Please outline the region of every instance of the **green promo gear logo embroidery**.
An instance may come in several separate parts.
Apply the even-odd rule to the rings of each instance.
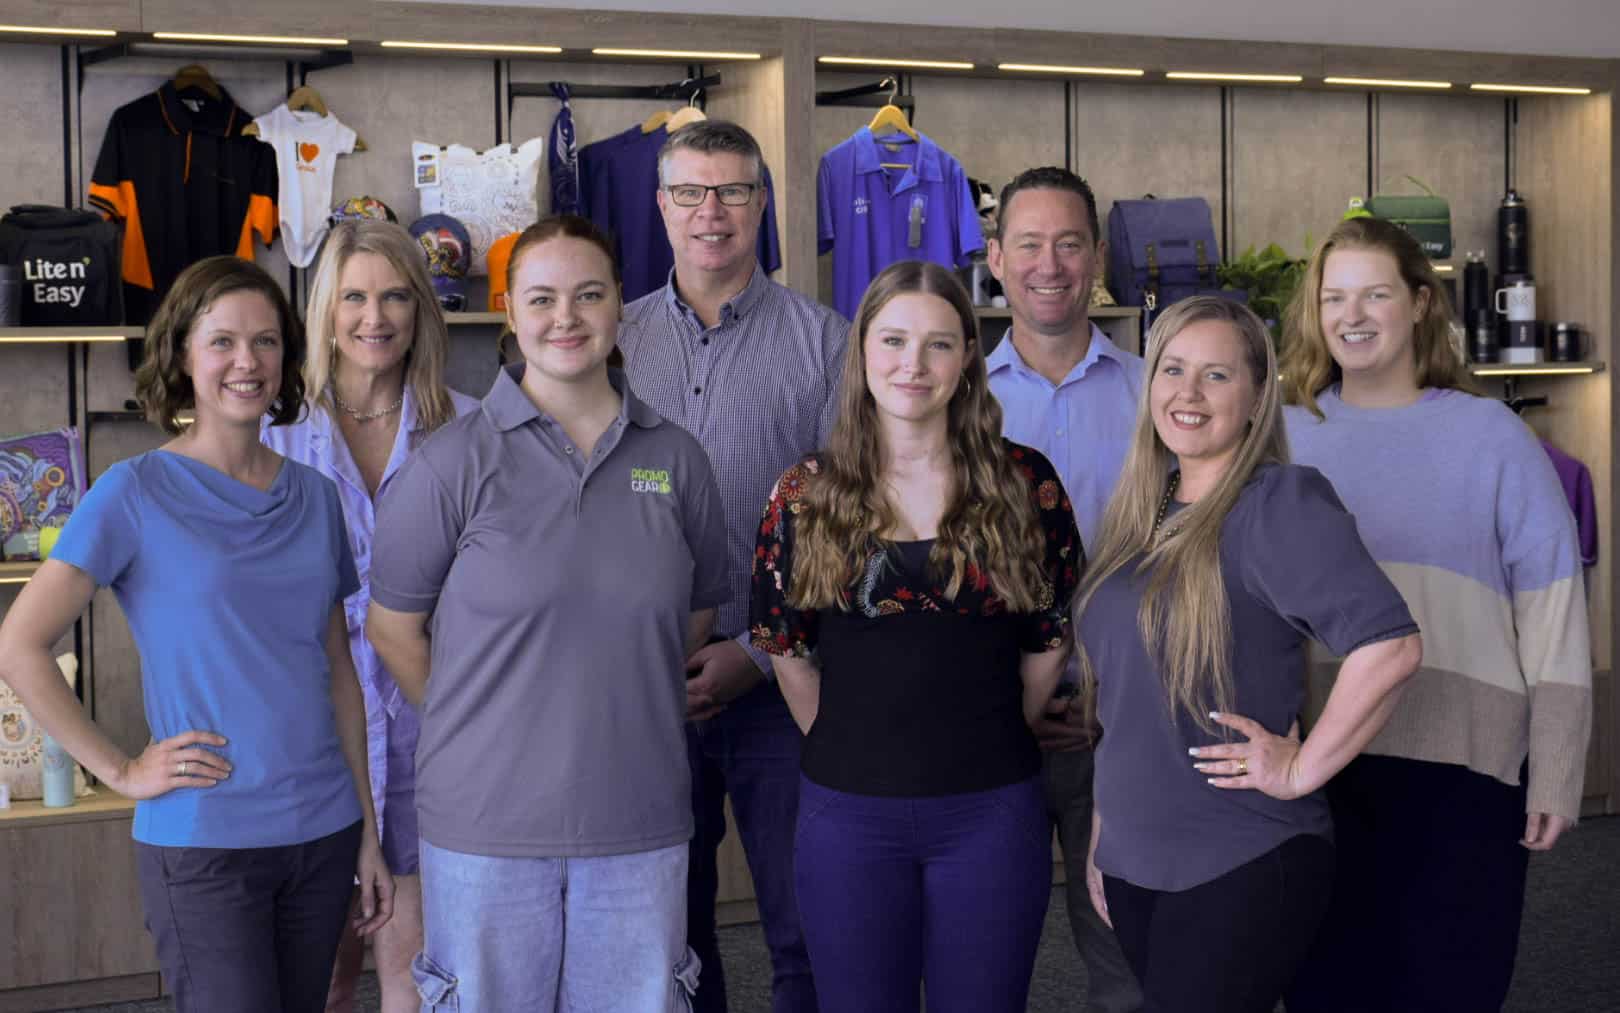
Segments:
[[[645,493],[668,494],[672,491],[670,480],[670,472],[665,469],[631,468],[631,485],[632,491]]]

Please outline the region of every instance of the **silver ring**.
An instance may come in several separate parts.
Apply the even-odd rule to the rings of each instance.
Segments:
[[[177,766],[177,772],[178,776],[186,776],[188,764],[187,761],[180,761]]]

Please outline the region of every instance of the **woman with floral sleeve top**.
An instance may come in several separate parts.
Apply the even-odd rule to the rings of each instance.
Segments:
[[[917,1009],[920,984],[934,1013],[1022,1011],[1050,890],[1050,835],[1039,782],[1041,758],[1028,724],[1052,695],[1071,644],[1066,606],[1084,563],[1071,508],[1052,466],[1037,452],[1002,439],[1000,409],[989,390],[970,301],[954,276],[932,264],[903,261],[875,278],[856,316],[861,354],[848,356],[831,447],[788,470],[774,488],[758,535],[751,615],[754,644],[768,652],[793,715],[806,735],[795,854],[797,894],[821,1003],[842,1013]]]

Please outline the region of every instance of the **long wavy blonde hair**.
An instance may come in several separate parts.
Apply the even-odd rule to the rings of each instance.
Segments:
[[[1388,254],[1395,260],[1400,276],[1414,300],[1422,290],[1427,292],[1427,303],[1422,319],[1414,326],[1413,345],[1417,386],[1477,392],[1452,332],[1455,313],[1432,264],[1416,240],[1402,228],[1387,221],[1369,216],[1343,220],[1312,253],[1303,281],[1298,287],[1285,315],[1282,369],[1285,403],[1301,405],[1320,418],[1324,417],[1315,399],[1326,388],[1342,380],[1342,372],[1330,353],[1328,340],[1323,331],[1320,310],[1324,270],[1328,255],[1336,249],[1360,249]]]
[[[367,253],[383,257],[410,288],[415,302],[414,337],[405,358],[405,382],[412,387],[419,426],[430,433],[452,419],[454,413],[445,380],[449,341],[447,325],[430,280],[421,248],[404,228],[392,222],[368,219],[342,222],[333,228],[326,241],[311,286],[306,322],[309,352],[304,369],[305,388],[311,404],[331,414],[333,409],[329,385],[336,371],[337,354],[335,315],[342,271],[354,254]]]
[[[885,448],[874,399],[866,383],[866,337],[875,317],[895,297],[910,293],[932,294],[949,302],[960,321],[968,355],[962,379],[947,406],[948,441],[952,459],[951,487],[929,560],[935,572],[948,575],[944,591],[954,599],[972,566],[982,575],[1011,611],[1034,612],[1043,602],[1049,582],[1044,570],[1045,539],[1039,522],[1034,488],[1006,451],[1002,438],[1002,409],[988,388],[986,367],[971,302],[960,282],[942,266],[920,261],[902,261],[887,268],[872,281],[858,309],[840,386],[838,418],[798,521],[789,599],[797,608],[850,607],[847,590],[898,518],[884,486]]]
[[[1256,469],[1264,463],[1286,464],[1289,460],[1275,356],[1268,329],[1249,307],[1215,296],[1191,296],[1162,311],[1150,330],[1146,377],[1138,404],[1137,420],[1121,478],[1106,508],[1095,554],[1075,600],[1075,628],[1102,582],[1129,565],[1148,578],[1138,613],[1138,630],[1161,672],[1174,721],[1185,711],[1203,729],[1214,734],[1220,728],[1207,718],[1210,710],[1230,711],[1233,696],[1229,605],[1220,565],[1220,533],[1225,520]],[[1152,408],[1152,382],[1168,344],[1190,325],[1208,321],[1226,323],[1239,338],[1257,397],[1255,408],[1230,465],[1211,491],[1180,512],[1170,533],[1156,539],[1154,527],[1175,457],[1156,431]],[[1087,707],[1095,708],[1096,674],[1082,643],[1078,651]]]

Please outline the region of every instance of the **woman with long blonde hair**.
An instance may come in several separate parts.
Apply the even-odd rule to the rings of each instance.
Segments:
[[[385,1013],[409,1013],[420,1005],[409,964],[422,943],[422,913],[417,871],[417,823],[414,801],[414,754],[420,721],[365,636],[363,626],[369,599],[376,505],[411,452],[432,432],[479,403],[444,385],[450,337],[428,276],[422,249],[403,227],[387,221],[363,219],[339,223],[328,236],[313,280],[306,317],[309,353],[303,371],[307,413],[294,425],[262,427],[262,442],[285,456],[315,468],[336,484],[361,585],[345,602],[350,648],[364,692],[371,784],[385,858],[396,882],[396,916],[372,939]],[[328,1013],[350,1010],[363,956],[361,939],[352,931],[346,932],[332,981]]]
[[[1039,779],[1041,758],[1028,724],[1052,695],[1070,645],[1066,605],[1084,563],[1071,507],[1052,466],[1037,452],[1002,439],[1000,409],[989,389],[971,304],[955,277],[937,265],[910,260],[890,267],[873,280],[859,308],[840,391],[840,413],[827,449],[785,472],[773,490],[758,537],[751,614],[754,643],[769,653],[784,695],[805,737],[795,854],[797,894],[820,1004],[846,1013],[914,1010],[923,985],[931,1011],[1023,1011],[1050,887],[1050,834]]]
[[[1577,528],[1549,456],[1533,432],[1502,403],[1475,395],[1451,333],[1452,311],[1430,261],[1406,231],[1377,219],[1354,219],[1337,226],[1313,255],[1289,317],[1286,422],[1300,461],[1321,469],[1342,496],[1374,558],[1402,592],[1425,635],[1427,657],[1399,711],[1328,789],[1338,831],[1338,867],[1333,902],[1320,939],[1289,997],[1289,1010],[1307,1013],[1376,1009],[1500,1010],[1511,982],[1520,929],[1529,852],[1549,850],[1579,815],[1593,709],[1590,640]],[[1317,690],[1346,678],[1331,658],[1312,669]]]
[[[1359,542],[1353,522],[1319,472],[1289,464],[1275,359],[1265,326],[1248,308],[1217,297],[1193,297],[1167,308],[1150,331],[1146,384],[1124,472],[1108,507],[1092,565],[1074,606],[1084,688],[1103,732],[1096,754],[1092,853],[1085,869],[1093,904],[1113,926],[1150,1008],[1171,1013],[1269,1013],[1291,978],[1326,908],[1332,873],[1331,820],[1320,787],[1379,730],[1421,655],[1420,638],[1401,598]],[[1346,657],[1344,677],[1311,736],[1301,743],[1297,722],[1305,702],[1304,649],[1309,638]]]

